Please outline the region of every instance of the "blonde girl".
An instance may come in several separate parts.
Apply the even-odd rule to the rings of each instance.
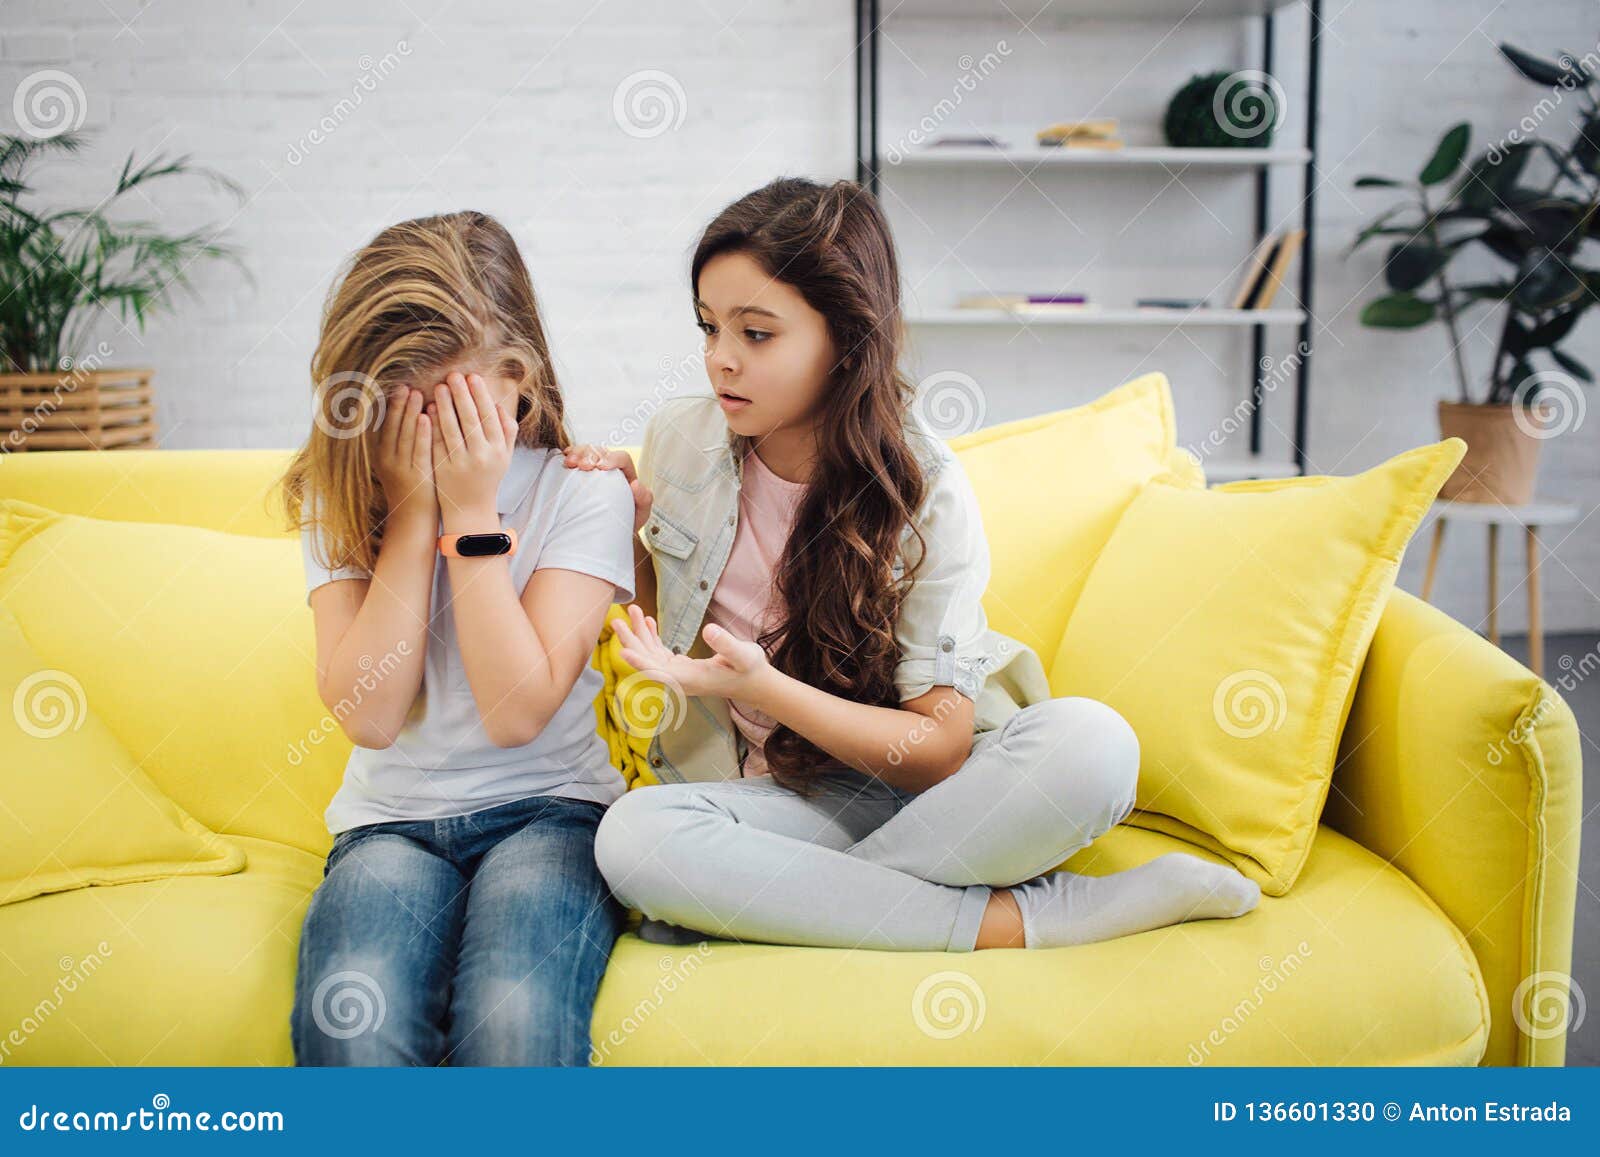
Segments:
[[[309,1065],[586,1065],[593,999],[622,915],[595,866],[593,839],[603,813],[625,788],[596,730],[593,703],[601,677],[588,664],[608,606],[632,597],[633,499],[621,477],[563,470],[564,410],[528,272],[509,233],[483,213],[463,212],[395,224],[357,253],[329,296],[313,363],[315,427],[283,479],[287,508],[302,530],[308,602],[315,616],[318,692],[355,746],[325,818],[335,839],[304,922],[291,1030],[297,1062]]]

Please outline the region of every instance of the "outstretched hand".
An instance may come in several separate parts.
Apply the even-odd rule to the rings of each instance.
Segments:
[[[738,638],[719,626],[708,623],[701,634],[715,653],[711,658],[699,659],[675,653],[662,642],[654,618],[645,615],[636,603],[627,607],[629,621],[613,620],[613,626],[619,640],[623,659],[637,670],[690,696],[718,696],[730,698],[747,698],[756,679],[769,668],[766,653],[759,643]]]

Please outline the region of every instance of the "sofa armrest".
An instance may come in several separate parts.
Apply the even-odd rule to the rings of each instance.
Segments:
[[[1395,590],[1381,619],[1356,690],[1323,820],[1392,863],[1415,881],[1462,930],[1477,957],[1490,1001],[1492,1030],[1482,1064],[1559,1065],[1564,1062],[1582,809],[1581,739],[1571,709],[1551,685],[1464,626],[1405,591]],[[1581,663],[1555,680],[1568,689],[1591,672]]]

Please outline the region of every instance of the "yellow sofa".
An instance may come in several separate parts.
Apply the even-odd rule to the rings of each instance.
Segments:
[[[1306,868],[1292,890],[1238,920],[1197,922],[1074,949],[946,954],[828,950],[720,942],[665,948],[626,933],[618,943],[593,1015],[595,1062],[603,1064],[1320,1064],[1561,1065],[1566,1035],[1542,1006],[1570,970],[1580,814],[1580,743],[1570,711],[1545,683],[1469,630],[1403,591],[1394,592],[1360,678],[1328,804]],[[63,891],[0,907],[0,1028],[8,1064],[290,1064],[289,1017],[299,927],[329,842],[319,825],[346,746],[296,768],[279,766],[261,792],[247,791],[232,821],[209,816],[198,786],[214,776],[259,775],[259,769],[205,768],[160,786],[246,853],[243,872]],[[0,496],[103,519],[179,523],[291,542],[265,501],[287,458],[283,451],[129,451],[103,454],[30,454],[0,460]],[[189,703],[171,727],[242,730],[266,760],[320,722],[219,700]],[[1131,866],[1184,844],[1169,835],[1122,825],[1066,863],[1096,873]],[[189,640],[149,658],[150,679],[185,661],[184,646],[251,646],[247,638]],[[101,938],[117,947],[68,990],[59,982]],[[311,683],[311,615],[301,606],[306,684]]]

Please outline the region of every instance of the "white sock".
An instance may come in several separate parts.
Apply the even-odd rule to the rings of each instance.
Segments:
[[[1060,870],[1011,887],[1022,917],[1026,948],[1058,947],[1100,941],[1196,919],[1237,917],[1255,908],[1260,898],[1260,886],[1230,866],[1215,864],[1191,855],[1174,851],[1137,867],[1097,878]]]

